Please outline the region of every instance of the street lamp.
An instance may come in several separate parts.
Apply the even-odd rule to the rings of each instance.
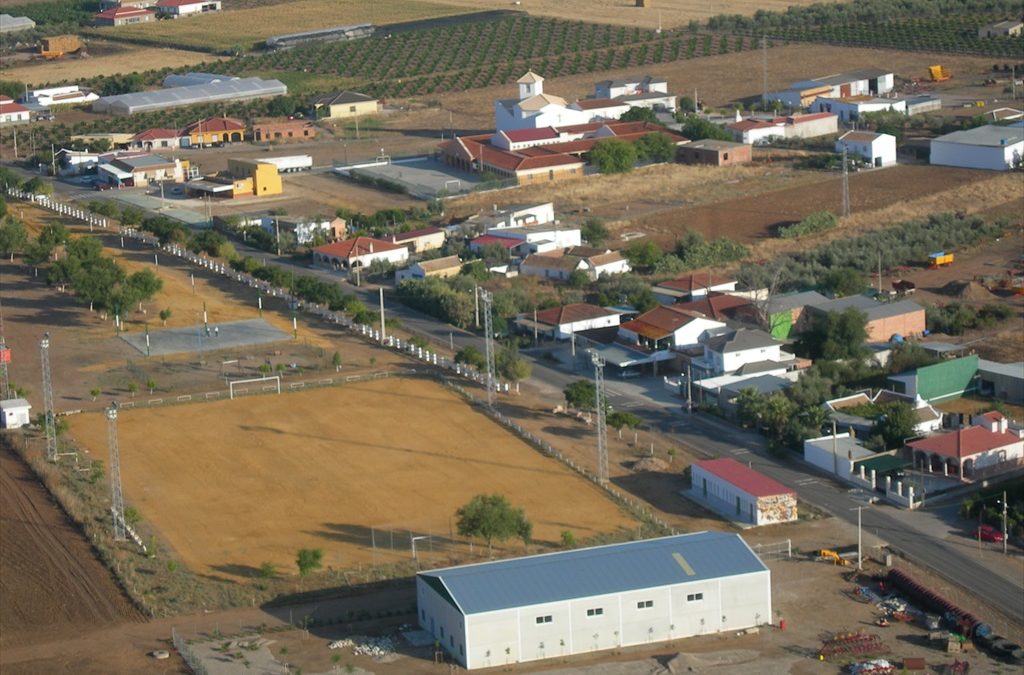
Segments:
[[[416,549],[416,541],[421,540],[429,539],[429,535],[421,535],[419,536],[411,536],[411,542],[412,556],[418,570],[418,561]]]

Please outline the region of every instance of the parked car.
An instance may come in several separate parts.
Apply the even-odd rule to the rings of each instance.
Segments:
[[[984,541],[999,543],[1003,543],[1004,537],[1002,531],[988,524],[985,524],[978,527],[977,534],[980,539]]]

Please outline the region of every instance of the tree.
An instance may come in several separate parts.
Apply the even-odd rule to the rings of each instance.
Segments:
[[[296,562],[300,577],[304,577],[321,567],[323,555],[323,550],[318,548],[314,549],[308,549],[304,548],[299,550],[297,554]]]
[[[917,344],[908,342],[903,342],[894,348],[889,365],[891,373],[901,373],[937,363],[940,359],[930,354]]]
[[[29,241],[28,234],[24,224],[17,220],[10,218],[0,225],[0,252],[9,255],[12,262],[15,254],[24,251]]]
[[[867,315],[863,312],[852,307],[840,313],[830,312],[814,316],[811,322],[811,327],[802,334],[796,343],[797,352],[811,359],[837,360],[863,357],[866,351],[865,342],[867,338]]]
[[[142,521],[141,515],[135,507],[129,506],[124,508],[123,513],[125,523],[130,527],[133,528]]]
[[[332,356],[331,362],[336,371],[336,372],[340,372],[342,365],[342,358],[340,352],[335,351]]]
[[[528,378],[532,371],[532,367],[529,361],[528,361],[521,356],[515,346],[511,346],[501,350],[496,354],[495,364],[498,374],[505,379],[515,383]]]
[[[134,382],[129,382],[127,386],[127,390],[132,397],[134,397],[138,390],[138,385]]]
[[[26,192],[42,195],[49,195],[53,193],[53,187],[51,183],[37,176],[24,183],[22,189]]]
[[[654,132],[640,137],[635,144],[637,153],[640,158],[648,159],[657,162],[669,162],[675,159],[676,153],[676,146],[665,134]]]
[[[910,404],[900,401],[896,401],[885,406],[885,413],[876,426],[876,430],[884,440],[886,449],[902,448],[906,439],[916,436],[916,426],[918,422],[916,412]]]
[[[147,379],[146,384],[147,389],[149,389],[151,395],[153,394],[157,384],[154,378],[151,377]]]
[[[823,376],[817,366],[812,366],[790,387],[787,393],[791,400],[801,408],[819,406],[825,401],[832,397],[832,380]]]
[[[457,530],[460,535],[483,538],[487,542],[489,555],[494,540],[504,541],[513,537],[519,537],[527,544],[532,533],[532,525],[521,508],[513,507],[504,495],[496,494],[480,494],[475,496],[465,505],[457,510]]]
[[[857,295],[865,292],[868,287],[867,281],[862,273],[850,267],[841,267],[829,271],[822,284],[822,290],[830,292],[837,297]]]
[[[166,326],[167,322],[172,315],[172,311],[169,307],[164,309],[160,310],[159,315],[160,320],[161,320],[163,325]]]
[[[622,252],[629,262],[632,267],[649,270],[653,269],[661,259],[664,254],[660,247],[653,241],[646,239],[642,239],[630,243]]]
[[[731,133],[723,128],[697,115],[687,113],[677,115],[677,119],[682,125],[680,133],[687,138],[691,140],[714,139],[714,140],[733,141],[734,139]]]
[[[98,397],[102,392],[100,388],[92,388],[90,391],[90,395],[93,402],[95,402]]]
[[[584,269],[578,269],[572,271],[566,281],[567,285],[571,288],[576,289],[582,289],[587,287],[591,280],[589,275]]]
[[[602,245],[610,236],[610,231],[603,221],[597,218],[587,218],[584,223],[581,229],[581,235],[591,246],[598,247]]]
[[[456,363],[464,363],[473,366],[481,371],[487,367],[485,355],[479,349],[472,345],[468,345],[456,353],[455,358]]]
[[[569,407],[583,411],[593,411],[596,407],[596,388],[594,382],[590,380],[578,380],[568,385],[563,391],[565,399]]]
[[[271,562],[264,562],[260,564],[259,572],[259,576],[264,579],[271,579],[275,577],[277,573],[276,566]]]
[[[613,138],[599,141],[588,154],[588,161],[595,166],[604,174],[629,172],[635,167],[637,160],[637,152],[632,143]]]
[[[642,422],[641,418],[631,413],[623,411],[616,411],[607,415],[606,420],[607,425],[615,429],[618,433],[620,440],[622,436],[622,429],[625,427],[636,429]]]
[[[577,544],[577,541],[572,531],[568,530],[562,531],[560,536],[561,546],[568,549],[575,548]]]
[[[619,121],[626,122],[646,122],[654,124],[661,124],[654,110],[650,108],[633,106],[619,117]]]
[[[679,111],[697,113],[697,106],[693,98],[686,96],[680,96],[678,102],[678,107]]]
[[[120,218],[121,224],[128,227],[135,227],[141,224],[145,216],[145,212],[140,208],[132,206],[125,206],[121,211]]]

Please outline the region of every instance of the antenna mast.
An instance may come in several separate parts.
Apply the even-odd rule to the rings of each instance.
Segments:
[[[110,476],[112,499],[111,511],[113,516],[114,534],[115,541],[126,541],[126,531],[120,473],[117,427],[117,420],[118,412],[116,403],[112,403],[106,411],[106,415],[108,422],[108,440],[110,459]]]
[[[494,336],[492,321],[492,294],[482,287],[479,291],[483,304],[485,338],[486,376],[487,400],[488,406],[493,407],[495,402],[496,378],[495,356],[493,340]]]
[[[590,353],[594,369],[597,438],[598,444],[598,479],[600,484],[605,485],[608,480],[608,464],[606,422],[606,401],[604,377],[604,372],[605,361],[599,356],[597,352],[591,349]]]
[[[44,408],[44,421],[46,440],[46,460],[53,462],[57,461],[57,445],[53,399],[52,383],[49,356],[49,335],[47,331],[40,342],[40,347]]]

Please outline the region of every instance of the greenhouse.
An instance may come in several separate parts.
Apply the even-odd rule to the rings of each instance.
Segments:
[[[124,94],[100,98],[92,104],[92,111],[120,115],[126,115],[198,104],[225,101],[236,101],[276,96],[287,94],[287,86],[278,80],[265,80],[253,77],[188,86],[176,87],[161,90]]]

